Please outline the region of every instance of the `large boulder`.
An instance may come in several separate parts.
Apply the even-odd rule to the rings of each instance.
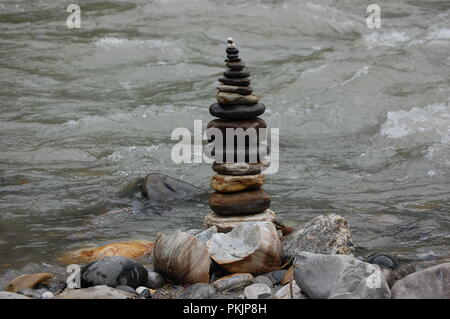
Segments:
[[[242,222],[228,234],[220,233],[214,234],[207,244],[208,251],[214,261],[221,267],[231,273],[245,273],[260,274],[276,270],[281,267],[281,244],[274,224],[270,222]]]
[[[142,265],[131,259],[123,257],[115,256],[113,257],[107,257],[94,262],[83,267],[81,271],[81,287],[83,288],[101,285],[105,285],[110,287],[114,287],[122,285],[126,285],[135,289],[140,286],[144,286],[147,284],[148,272]]]
[[[299,286],[310,298],[317,299],[385,299],[391,297],[391,293],[388,285],[378,266],[369,264],[347,255],[333,255],[315,254],[307,252],[301,252],[296,256],[294,266],[294,273],[295,281]]]
[[[133,299],[138,298],[138,294],[134,293],[112,288],[104,285],[81,289],[66,289],[60,294],[54,297],[56,299]]]
[[[444,263],[432,267],[421,270],[411,274],[396,282],[392,289],[392,298],[397,299],[450,299],[450,263]]]
[[[197,195],[205,194],[206,191],[188,183],[160,173],[150,173],[145,177],[142,188],[142,195],[146,198],[154,202],[164,203],[168,203],[190,198]]]
[[[282,256],[284,261],[291,261],[296,256],[297,252],[305,251],[320,254],[337,254],[352,255],[354,251],[354,245],[351,236],[351,232],[344,217],[334,214],[326,214],[318,216],[305,224],[303,228],[293,231],[290,235],[286,236],[282,239]]]
[[[163,274],[168,278],[184,284],[205,283],[209,282],[209,273],[211,262],[207,247],[202,241],[191,235],[189,233],[177,231],[176,233],[170,235],[160,234],[156,240],[153,253],[154,257],[154,264],[155,270]]]

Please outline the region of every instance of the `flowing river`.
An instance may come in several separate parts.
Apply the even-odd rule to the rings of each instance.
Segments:
[[[140,0],[73,1],[81,6],[81,29],[66,27],[66,2],[48,0],[4,1],[0,5],[0,283],[24,272],[65,271],[56,259],[63,253],[75,248],[134,239],[154,239],[159,232],[202,227],[203,218],[209,211],[206,195],[178,204],[173,209],[160,211],[151,207],[131,185],[150,172],[161,172],[207,189],[213,172],[207,163],[176,164],[171,161],[171,133],[177,126],[193,130],[194,120],[203,120],[203,128],[212,118],[207,109],[215,100],[215,83],[224,70],[226,37],[233,36],[251,75],[252,86],[268,108],[263,118],[280,132],[280,167],[278,173],[268,176],[265,188],[272,196],[272,208],[286,224],[298,225],[323,213],[336,213],[348,219],[359,256],[374,252],[390,253],[405,262],[421,266],[450,261],[450,1],[423,0],[377,1],[381,8],[381,28],[368,29],[366,8],[373,0],[274,1]],[[91,227],[88,220],[113,209],[131,206],[135,211],[132,217],[113,227]]]

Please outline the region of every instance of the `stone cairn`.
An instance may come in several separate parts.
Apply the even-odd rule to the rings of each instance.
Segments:
[[[250,221],[273,221],[276,215],[269,209],[271,201],[269,194],[261,188],[266,178],[262,173],[264,166],[264,157],[267,153],[267,141],[265,132],[261,133],[260,129],[267,129],[265,121],[258,117],[264,113],[265,105],[259,102],[259,97],[253,94],[249,79],[250,73],[246,70],[244,62],[239,57],[239,51],[232,38],[228,38],[226,51],[227,55],[226,63],[227,69],[219,80],[218,91],[216,96],[217,102],[211,105],[209,110],[211,115],[219,118],[207,123],[207,135],[209,129],[218,129],[222,134],[223,149],[217,153],[211,152],[215,159],[212,168],[217,174],[212,177],[210,185],[215,192],[210,195],[209,202],[212,212],[205,217],[205,227],[216,226],[221,231],[228,231],[236,227],[239,222]],[[238,144],[237,138],[233,136],[234,142],[227,136],[227,129],[242,129],[246,132],[254,128],[256,138],[247,138],[243,144]],[[209,136],[209,140],[214,146],[214,150],[218,151],[220,143]],[[234,148],[230,149],[229,144],[233,142]],[[218,158],[224,160],[218,162]]]

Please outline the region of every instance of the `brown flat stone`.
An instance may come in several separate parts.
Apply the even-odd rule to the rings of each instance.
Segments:
[[[269,208],[271,200],[269,194],[262,189],[229,194],[224,194],[215,192],[210,195],[209,202],[210,207],[216,214],[223,215],[239,215],[254,214],[262,212]]]
[[[265,177],[263,174],[234,176],[217,174],[212,177],[210,185],[216,191],[223,193],[229,193],[238,192],[246,190],[251,190],[260,188],[264,183]]]
[[[247,163],[243,162],[233,163],[220,163],[214,162],[212,168],[215,172],[219,174],[239,176],[244,175],[260,174],[262,167],[262,163]]]

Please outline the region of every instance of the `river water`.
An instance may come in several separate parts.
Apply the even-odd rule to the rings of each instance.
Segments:
[[[61,270],[56,258],[70,249],[136,238],[153,240],[158,232],[201,227],[203,218],[208,212],[207,195],[181,204],[169,211],[150,210],[131,185],[149,172],[162,172],[207,189],[212,171],[208,163],[176,164],[171,161],[171,131],[177,127],[193,128],[194,119],[203,120],[203,128],[211,118],[207,108],[214,102],[216,80],[224,70],[225,42],[229,35],[235,39],[250,72],[253,88],[268,108],[263,117],[273,127],[280,129],[280,168],[278,173],[268,176],[265,188],[272,196],[272,208],[287,224],[300,224],[322,213],[338,213],[348,219],[359,254],[386,252],[419,266],[450,260],[450,1],[413,0],[381,1],[381,29],[368,29],[366,7],[374,1],[351,0],[297,1],[217,1],[193,0],[77,1],[81,8],[81,29],[67,29],[65,3],[49,0],[0,2],[0,269],[0,283],[24,271]],[[90,218],[120,207],[133,207],[137,213],[115,227],[93,227],[87,222]]]

